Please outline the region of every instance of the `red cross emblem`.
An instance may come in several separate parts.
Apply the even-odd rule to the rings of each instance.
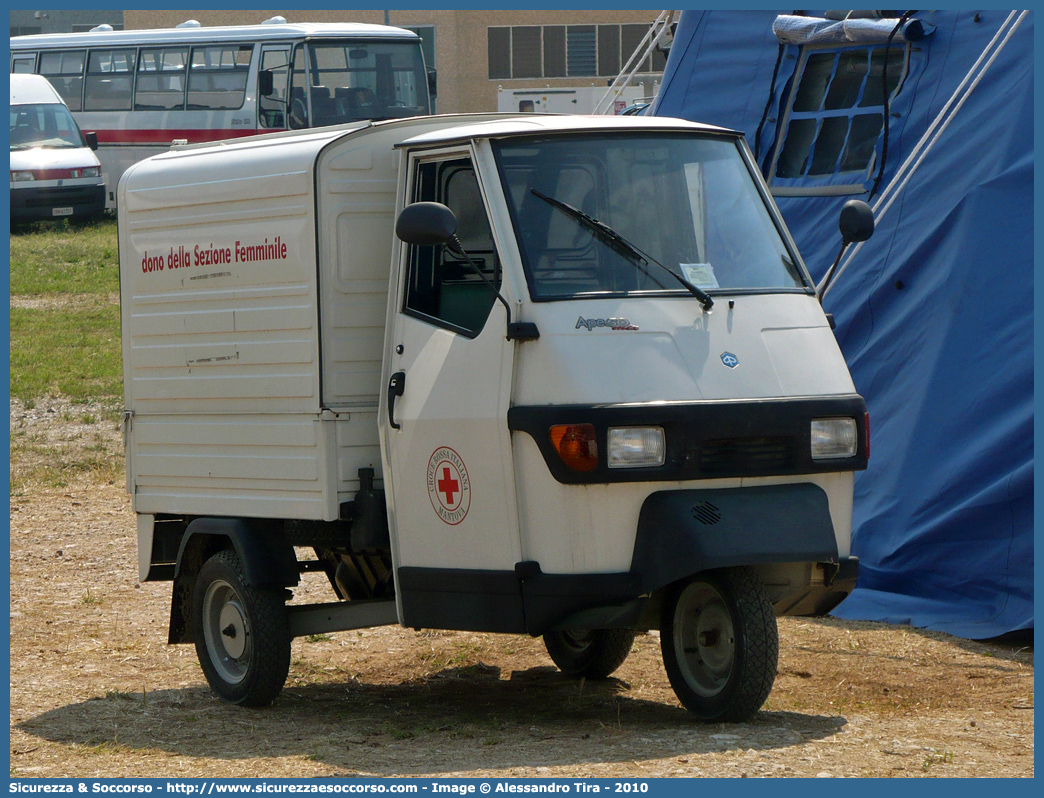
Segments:
[[[427,488],[433,509],[443,522],[452,526],[462,523],[470,508],[471,490],[470,479],[465,464],[457,452],[448,447],[439,447],[431,456],[426,473]]]
[[[452,506],[454,503],[454,495],[459,489],[459,482],[451,477],[450,469],[447,465],[442,468],[442,478],[438,483],[438,489],[446,498],[446,504]]]

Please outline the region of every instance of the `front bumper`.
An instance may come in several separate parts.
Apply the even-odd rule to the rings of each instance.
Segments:
[[[10,215],[12,221],[23,222],[45,220],[59,220],[64,218],[85,219],[95,218],[101,215],[105,207],[105,186],[103,185],[37,187],[13,189],[10,193]],[[64,209],[71,209],[71,213],[60,212]]]

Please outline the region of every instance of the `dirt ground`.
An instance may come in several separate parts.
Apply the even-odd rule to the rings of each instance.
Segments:
[[[138,584],[134,517],[120,478],[76,477],[64,488],[29,485],[11,498],[11,777],[242,777],[385,776],[692,777],[1033,776],[1033,646],[978,643],[901,626],[822,619],[780,619],[780,673],[764,708],[751,723],[703,725],[690,719],[670,690],[654,634],[639,636],[627,661],[611,679],[598,682],[566,679],[554,668],[539,639],[458,632],[419,632],[392,627],[295,639],[289,682],[273,707],[253,711],[223,705],[208,691],[191,646],[166,646],[170,583]],[[121,443],[115,425],[43,405],[28,409],[12,402],[12,438],[27,436],[53,447],[106,446],[117,454]],[[294,601],[333,598],[320,575],[310,575]],[[12,455],[15,474],[30,466],[31,453]]]

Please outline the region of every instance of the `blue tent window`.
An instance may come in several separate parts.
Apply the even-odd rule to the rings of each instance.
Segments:
[[[828,51],[806,48],[788,113],[773,171],[775,178],[824,178],[847,174],[859,181],[865,180],[872,166],[875,149],[883,127],[884,103],[882,75],[886,61],[886,48],[882,46],[868,47],[847,47]],[[894,45],[887,50],[888,96],[894,97],[900,86],[906,63],[906,47]]]

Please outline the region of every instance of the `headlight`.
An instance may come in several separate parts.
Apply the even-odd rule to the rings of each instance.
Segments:
[[[80,176],[86,178],[91,178],[100,177],[101,173],[101,169],[99,165],[94,167],[89,167],[85,168],[80,171]]]
[[[11,170],[11,182],[19,182],[36,180],[32,171],[28,170]]]
[[[654,467],[663,465],[665,461],[665,440],[664,429],[657,427],[632,427],[610,428],[608,432],[608,468],[623,468]]]
[[[854,418],[831,418],[829,419],[815,419],[811,421],[811,457],[815,460],[844,458],[856,456],[857,448],[857,425]]]

